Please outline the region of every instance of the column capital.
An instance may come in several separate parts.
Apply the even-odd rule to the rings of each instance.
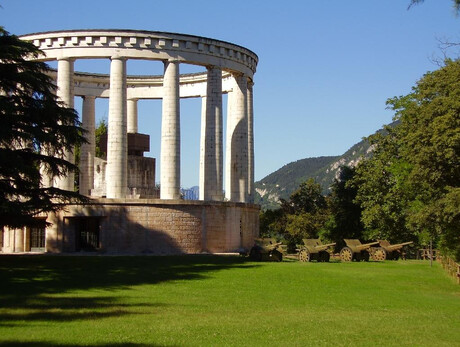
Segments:
[[[128,60],[127,58],[119,55],[114,55],[110,57],[110,60],[120,60],[124,61]]]
[[[216,69],[222,70],[222,68],[216,65],[206,65],[207,70]]]
[[[60,57],[56,59],[58,62],[61,61],[66,61],[73,62],[77,59],[70,57]]]
[[[179,58],[171,57],[169,58],[164,60],[163,62],[166,63],[176,63],[178,64],[182,62]]]

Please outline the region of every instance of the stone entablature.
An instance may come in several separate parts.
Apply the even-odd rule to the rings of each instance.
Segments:
[[[127,98],[136,100],[141,99],[162,99],[163,95],[163,75],[153,75],[137,76],[127,75]],[[109,98],[110,88],[110,75],[108,74],[74,72],[74,96],[93,96],[99,98]],[[192,74],[181,74],[179,82],[180,94],[180,98],[198,98],[206,95],[207,77],[207,73],[194,73]],[[222,71],[222,94],[226,94],[232,91],[233,87],[231,73]],[[50,75],[56,79],[56,71]]]
[[[56,31],[31,34],[20,37],[25,40],[29,40],[46,53],[45,61],[63,58],[110,58],[116,55],[131,59],[142,59],[165,60],[173,58],[183,62],[204,66],[213,65],[225,70],[240,72],[252,77],[255,72],[258,60],[257,55],[248,49],[231,43],[203,37],[181,34],[150,31],[118,30],[74,30],[70,31]]]

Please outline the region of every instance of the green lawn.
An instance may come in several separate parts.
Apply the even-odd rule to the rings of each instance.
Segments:
[[[354,263],[300,263],[296,261],[287,261],[280,263],[256,263],[240,257],[196,256],[164,257],[35,256],[0,256],[0,346],[263,346],[315,346],[319,345],[350,346],[460,346],[460,287],[449,278],[437,263],[430,269],[429,262],[413,261]]]

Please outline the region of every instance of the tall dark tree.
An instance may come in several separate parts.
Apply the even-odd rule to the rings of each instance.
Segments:
[[[47,186],[45,176],[51,178],[60,177],[75,169],[74,165],[63,159],[63,153],[84,141],[83,132],[74,109],[68,108],[57,99],[55,92],[56,87],[48,74],[51,70],[45,63],[31,60],[43,54],[31,43],[22,41],[17,36],[9,34],[0,26],[0,226],[19,227],[32,224],[36,221],[33,217],[40,213],[59,210],[64,203],[83,199],[79,194]]]
[[[352,180],[355,174],[355,169],[347,166],[341,167],[339,177],[334,182],[331,187],[331,193],[328,200],[330,215],[322,235],[326,239],[336,243],[336,250],[339,251],[345,244],[343,239],[363,239],[363,225],[361,219],[362,209],[355,201],[357,190],[356,186],[349,184]]]

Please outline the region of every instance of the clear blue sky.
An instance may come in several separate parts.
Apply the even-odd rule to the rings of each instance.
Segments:
[[[255,52],[259,57],[254,89],[256,181],[290,162],[309,157],[341,154],[363,137],[372,133],[392,120],[392,113],[385,108],[385,101],[390,97],[409,93],[413,85],[424,73],[438,68],[431,58],[442,56],[437,40],[445,38],[460,41],[460,20],[453,12],[451,0],[426,0],[423,4],[407,9],[410,0],[287,0],[283,1],[261,0],[235,0],[231,1],[191,0],[162,1],[148,0],[117,1],[113,0],[0,0],[0,24],[10,32],[19,35],[35,32],[70,29],[133,29],[174,32],[209,37],[241,45]],[[181,101],[182,153],[182,187],[198,185],[200,116],[201,101],[193,99]],[[140,132],[151,135],[151,156],[160,157],[161,101],[142,101],[139,106]],[[162,74],[162,64],[128,63],[128,74]],[[109,73],[109,61],[76,62],[76,70]],[[97,118],[107,118],[108,102],[97,101]]]

